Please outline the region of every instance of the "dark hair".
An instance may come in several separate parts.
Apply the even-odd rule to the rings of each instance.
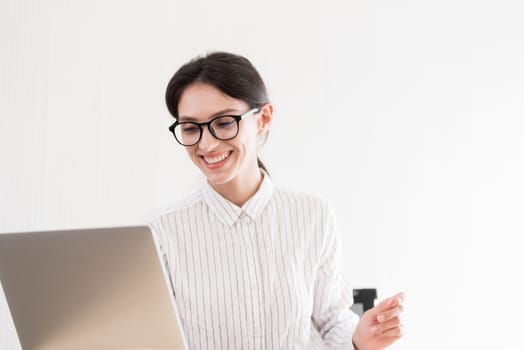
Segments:
[[[201,82],[209,84],[213,86],[232,98],[239,99],[247,103],[250,108],[259,108],[269,102],[265,85],[259,73],[249,60],[244,57],[230,53],[224,52],[216,52],[205,55],[196,57],[178,69],[169,82],[167,86],[165,97],[168,110],[173,117],[178,120],[178,107],[181,96],[186,87],[196,82]],[[267,172],[266,168],[260,159],[257,159],[259,167]]]

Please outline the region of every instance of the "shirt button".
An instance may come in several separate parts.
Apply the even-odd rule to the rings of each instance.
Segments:
[[[250,223],[251,221],[250,217],[244,212],[241,212],[239,216],[239,220],[243,222],[244,223]]]

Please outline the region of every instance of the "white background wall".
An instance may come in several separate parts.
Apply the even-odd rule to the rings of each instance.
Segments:
[[[1,0],[0,11],[0,232],[140,224],[149,213],[168,205],[203,181],[166,130],[171,121],[163,102],[165,85],[176,69],[193,56],[211,50],[228,50],[248,56],[264,76],[277,111],[274,127],[262,155],[278,184],[325,195],[335,206],[343,232],[345,273],[354,287],[377,287],[381,298],[402,290],[408,294],[406,318],[408,333],[393,349],[513,349],[520,346],[524,327],[524,263],[518,238],[523,234],[524,190],[524,121],[524,6],[518,1],[388,1],[258,2],[250,1],[71,1]],[[4,301],[0,303],[0,349],[18,349],[16,335]]]

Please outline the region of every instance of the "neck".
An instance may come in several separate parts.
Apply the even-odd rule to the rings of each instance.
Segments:
[[[262,171],[257,167],[244,176],[233,180],[225,184],[216,185],[212,185],[215,190],[222,196],[239,207],[242,207],[257,191],[263,179]]]

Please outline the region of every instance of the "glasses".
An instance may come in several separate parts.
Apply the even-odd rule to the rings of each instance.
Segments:
[[[210,133],[218,140],[230,140],[236,137],[239,131],[239,122],[245,117],[259,112],[261,108],[254,108],[240,115],[224,115],[218,116],[206,122],[201,123],[191,122],[179,122],[177,121],[170,126],[169,129],[178,143],[184,146],[192,146],[197,144],[202,139],[203,129],[206,125]]]

